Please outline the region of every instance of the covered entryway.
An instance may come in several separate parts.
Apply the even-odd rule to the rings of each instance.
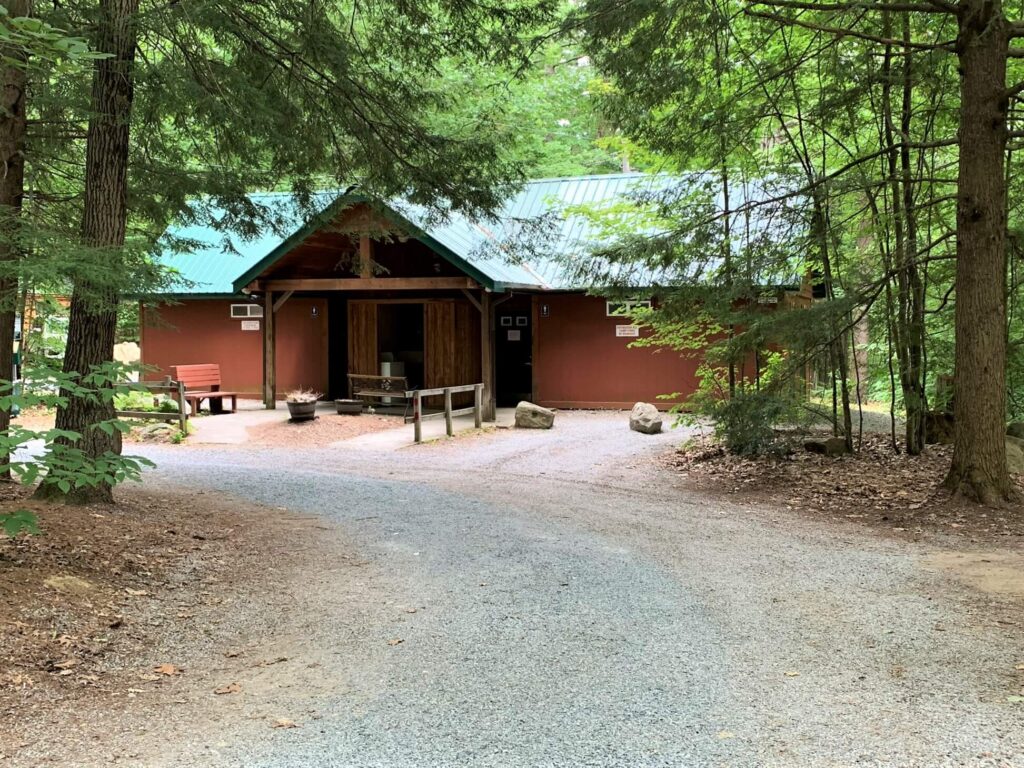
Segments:
[[[349,397],[349,376],[400,376],[409,389],[429,389],[484,383],[484,418],[494,419],[494,321],[492,292],[481,275],[419,240],[395,235],[395,226],[359,205],[342,210],[332,221],[303,234],[303,238],[280,253],[272,254],[237,281],[252,295],[258,295],[263,303],[264,401],[268,409],[276,406],[275,366],[278,353],[274,315],[295,296],[322,298],[329,313],[322,365],[328,372],[330,397]],[[455,396],[457,408],[471,403],[471,393]]]

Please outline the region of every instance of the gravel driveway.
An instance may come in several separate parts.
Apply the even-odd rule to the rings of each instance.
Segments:
[[[288,766],[430,767],[435,766],[1024,766],[1024,705],[1009,700],[1024,684],[1022,627],[993,620],[1020,607],[970,589],[922,566],[927,549],[869,537],[853,528],[821,530],[782,511],[725,505],[682,492],[650,456],[680,439],[680,433],[649,437],[626,431],[623,414],[560,414],[552,432],[502,432],[375,455],[336,448],[299,454],[271,449],[146,447],[159,464],[149,483],[201,486],[316,515],[342,528],[370,564],[358,612],[318,594],[323,583],[313,577],[302,606],[310,643],[331,657],[325,692],[310,697],[301,728],[232,727],[179,744],[158,764],[284,768]]]

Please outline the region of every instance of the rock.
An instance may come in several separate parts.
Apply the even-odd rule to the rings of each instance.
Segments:
[[[67,594],[82,595],[92,592],[95,588],[93,584],[85,580],[78,577],[66,575],[55,575],[45,579],[44,584],[56,591]]]
[[[515,425],[517,428],[536,429],[548,429],[552,427],[555,415],[554,411],[534,404],[526,401],[522,401],[518,403],[515,412]]]
[[[952,414],[940,411],[927,411],[925,415],[925,444],[952,444],[954,439],[954,418]]]
[[[1007,464],[1010,474],[1024,475],[1024,439],[1019,439],[1012,436],[1006,436],[1006,443]]]
[[[804,442],[805,451],[821,454],[828,456],[840,456],[846,452],[846,447],[845,440],[840,437],[832,437],[825,439],[809,439]]]
[[[1011,437],[1018,439],[1024,440],[1024,422],[1012,422],[1007,427],[1006,434]]]
[[[172,424],[165,422],[157,422],[146,426],[141,430],[148,435],[155,435],[172,431],[176,428]]]
[[[638,402],[633,407],[630,414],[629,425],[631,430],[646,434],[656,434],[661,432],[663,423],[661,414],[653,404],[642,402]]]

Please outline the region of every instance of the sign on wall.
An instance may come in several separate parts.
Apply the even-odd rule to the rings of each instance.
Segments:
[[[242,320],[241,323],[241,331],[260,331],[260,322],[257,320]]]
[[[639,326],[635,325],[616,325],[616,337],[639,337]]]

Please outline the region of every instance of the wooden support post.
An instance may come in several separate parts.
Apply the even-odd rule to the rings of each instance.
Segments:
[[[359,251],[360,255],[360,278],[368,279],[373,277],[372,260],[373,246],[371,238],[367,235],[363,235],[360,239]]]
[[[264,293],[263,339],[263,398],[266,409],[276,409],[275,332],[275,321],[273,292],[268,291]]]
[[[413,412],[414,434],[414,442],[418,444],[422,441],[422,400],[418,390],[413,393]]]
[[[474,388],[474,418],[475,428],[480,429],[482,426],[482,413],[483,385],[478,383]]]
[[[187,421],[188,415],[186,411],[185,386],[180,380],[177,384],[177,398],[179,409],[179,421],[180,429],[183,435],[188,435]]]
[[[452,401],[452,394],[450,388],[445,388],[444,393],[444,415],[446,427],[446,433],[448,437],[453,437]]]
[[[480,309],[481,321],[481,377],[484,392],[483,415],[484,420],[491,422],[496,421],[495,390],[495,347],[492,293],[485,291],[481,291]]]

